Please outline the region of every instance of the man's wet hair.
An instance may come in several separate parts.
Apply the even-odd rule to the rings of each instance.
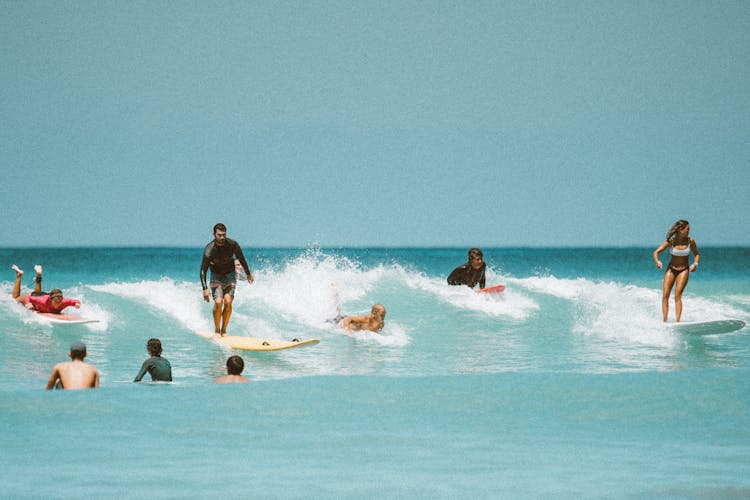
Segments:
[[[226,226],[222,223],[218,223],[213,227],[213,231],[214,235],[217,231],[221,231],[225,232],[227,231]]]
[[[78,359],[83,360],[87,353],[85,344],[79,341],[71,343],[70,350],[70,357],[73,359]]]
[[[242,358],[238,355],[233,355],[228,358],[226,363],[227,369],[228,374],[233,375],[240,375],[244,368],[244,362]]]
[[[159,356],[162,352],[162,346],[160,340],[157,338],[150,338],[147,343],[147,349],[151,356]]]

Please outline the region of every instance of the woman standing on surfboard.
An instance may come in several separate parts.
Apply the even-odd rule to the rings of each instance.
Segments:
[[[689,237],[690,226],[687,220],[678,220],[667,233],[666,240],[653,251],[653,259],[658,269],[662,269],[663,265],[657,256],[668,247],[671,257],[663,279],[662,302],[663,322],[667,321],[669,306],[669,296],[674,285],[675,287],[675,321],[680,322],[682,311],[682,294],[689,279],[689,274],[697,269],[700,259],[700,255],[695,240]],[[689,266],[689,257],[691,250],[694,255],[693,264]]]

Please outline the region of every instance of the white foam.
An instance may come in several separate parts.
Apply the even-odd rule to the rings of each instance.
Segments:
[[[166,313],[191,330],[206,328],[206,321],[202,312],[207,306],[202,299],[200,288],[196,287],[195,283],[177,282],[167,277],[157,281],[143,281],[131,283],[118,282],[101,285],[91,285],[91,289],[100,292],[109,293],[121,297],[136,300],[155,309]]]
[[[481,312],[494,317],[503,317],[513,321],[523,321],[540,308],[538,303],[521,289],[510,287],[506,287],[505,291],[500,293],[485,293],[479,294],[475,291],[465,286],[448,286],[443,278],[429,278],[423,275],[410,275],[410,279],[404,282],[405,286],[424,291],[457,308]],[[492,283],[499,282],[511,282],[488,273],[488,277]]]

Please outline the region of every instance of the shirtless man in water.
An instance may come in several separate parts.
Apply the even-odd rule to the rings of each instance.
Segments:
[[[244,361],[239,355],[233,355],[228,358],[226,364],[228,375],[216,379],[215,384],[245,383],[250,382],[250,380],[243,376],[241,374],[244,368]]]
[[[49,390],[53,389],[59,384],[60,388],[68,390],[72,389],[99,388],[99,371],[93,366],[83,361],[86,355],[86,347],[82,342],[76,341],[71,345],[69,355],[72,361],[58,363],[53,369],[45,389]]]
[[[365,330],[376,332],[380,332],[384,326],[384,321],[386,314],[386,308],[381,304],[376,304],[372,307],[370,316],[345,316],[338,321],[338,326],[346,330],[347,335],[351,335],[352,330],[356,331]]]

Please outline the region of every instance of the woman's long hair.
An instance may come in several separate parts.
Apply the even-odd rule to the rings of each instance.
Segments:
[[[687,220],[678,220],[671,228],[667,233],[666,238],[671,244],[674,244],[674,240],[680,230],[690,224]]]

